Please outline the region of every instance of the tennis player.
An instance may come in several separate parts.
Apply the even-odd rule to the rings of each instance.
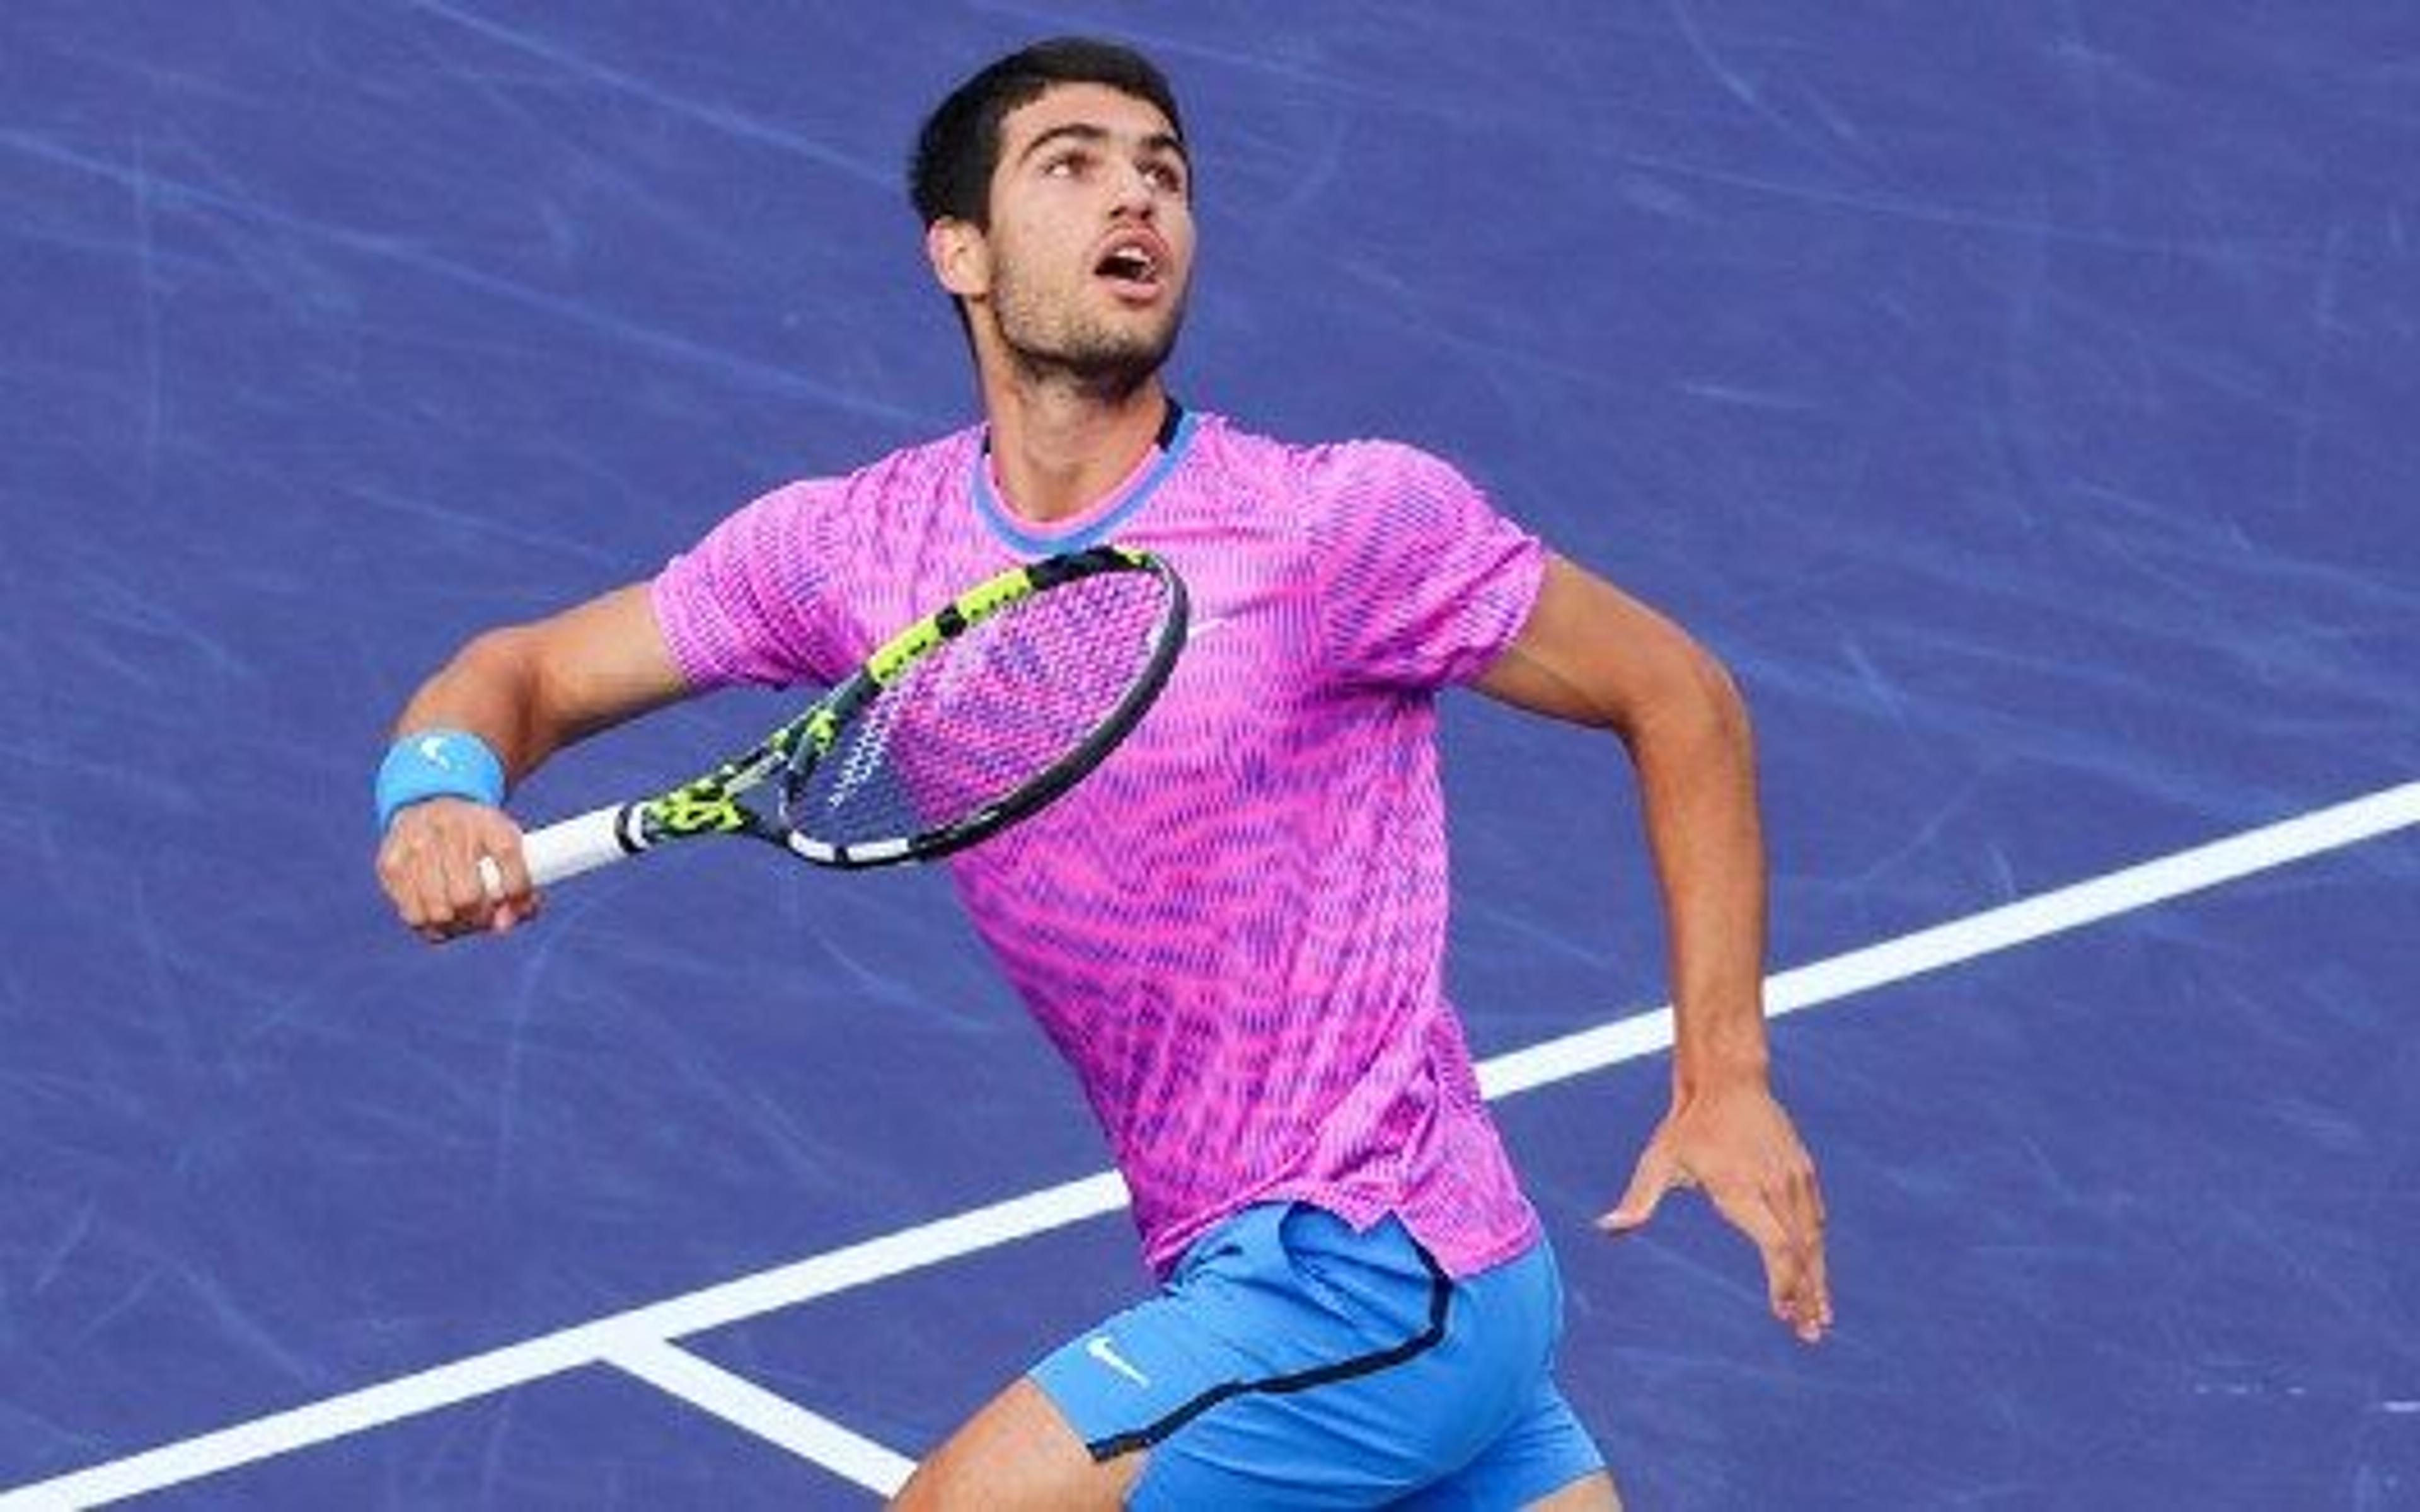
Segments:
[[[1617,1506],[1612,1480],[1552,1377],[1562,1306],[1554,1257],[1487,1115],[1440,975],[1449,894],[1433,703],[1451,685],[1619,735],[1635,765],[1665,906],[1678,1023],[1672,1103],[1604,1228],[1636,1229],[1672,1188],[1699,1186],[1761,1252],[1773,1313],[1811,1343],[1832,1321],[1814,1167],[1770,1088],[1761,995],[1765,880],[1746,716],[1725,670],[1666,618],[1548,550],[1444,462],[1400,443],[1292,446],[1177,404],[1161,378],[1183,318],[1196,248],[1191,164],[1176,100],[1154,65],[1120,46],[1066,39],[1032,46],[976,72],[924,124],[911,173],[930,268],[966,323],[984,422],[842,476],[788,485],[742,508],[655,576],[545,621],[477,637],[410,701],[380,779],[380,877],[404,922],[432,940],[514,927],[535,911],[504,790],[572,739],[680,698],[729,685],[829,682],[914,613],[1014,560],[1113,537],[1161,552],[1187,576],[1196,607],[1190,642],[1163,700],[1102,769],[1047,811],[951,863],[970,914],[1040,1025],[1076,1069],[1126,1181],[1158,1293],[1051,1350],[925,1460],[900,1497],[908,1507]],[[500,901],[479,884],[482,856],[504,873]]]

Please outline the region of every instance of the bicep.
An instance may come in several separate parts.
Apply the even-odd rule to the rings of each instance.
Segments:
[[[519,631],[532,671],[535,700],[556,744],[566,743],[677,700],[690,689],[655,612],[649,586],[643,582],[621,587]]]
[[[1730,680],[1719,663],[1673,621],[1615,585],[1557,555],[1549,557],[1537,599],[1521,631],[1475,684],[1479,690],[1509,705],[1576,723],[1610,729],[1629,735],[1665,712],[1736,701]]]

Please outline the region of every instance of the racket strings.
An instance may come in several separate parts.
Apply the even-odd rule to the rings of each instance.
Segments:
[[[1164,585],[1150,572],[1112,572],[1071,581],[1034,595],[949,640],[909,667],[843,729],[836,744],[789,794],[785,818],[802,833],[835,845],[860,845],[951,829],[1015,798],[1084,748],[1146,671],[1170,607]]]

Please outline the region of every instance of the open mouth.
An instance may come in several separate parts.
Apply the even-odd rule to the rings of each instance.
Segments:
[[[1094,273],[1109,281],[1122,292],[1139,295],[1155,292],[1161,284],[1161,270],[1158,259],[1150,246],[1139,241],[1124,241],[1110,247],[1095,265]]]

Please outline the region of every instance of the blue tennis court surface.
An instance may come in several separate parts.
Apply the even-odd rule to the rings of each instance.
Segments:
[[[1619,1245],[1592,1235],[1661,1103],[1659,928],[1617,748],[1465,700],[1447,720],[1458,897],[1452,983],[1572,1287],[1566,1382],[1639,1508],[2420,1505],[2420,13],[2393,3],[1662,4],[1329,7],[17,4],[0,9],[0,1503],[222,1507],[859,1505],[1039,1351],[1145,1285],[1081,1100],[977,953],[939,877],[796,875],[755,853],[670,855],[560,890],[542,929],[431,952],[393,926],[368,875],[367,775],[401,699],[466,634],[640,576],[753,492],[960,424],[973,403],[956,328],[924,273],[897,168],[922,109],[980,60],[1049,31],[1109,30],[1157,53],[1186,97],[1206,224],[1178,393],[1280,436],[1397,435],[1450,455],[1555,544],[1677,613],[1733,663],[1757,708],[1771,834],[1782,1084],[1825,1173],[1840,1331],[1810,1353],[1767,1319],[1750,1251],[1689,1200]],[[664,780],[770,722],[778,702],[697,704],[595,742],[534,782],[522,807],[547,815]]]

